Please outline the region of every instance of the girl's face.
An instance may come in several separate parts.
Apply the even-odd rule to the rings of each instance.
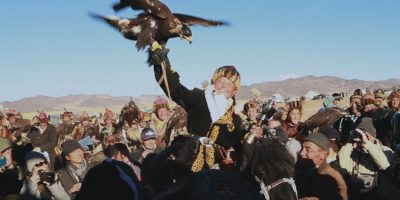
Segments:
[[[301,115],[300,110],[296,109],[294,109],[289,112],[289,116],[288,116],[291,123],[296,124],[298,124],[299,123],[301,119]]]
[[[247,117],[251,120],[255,120],[257,116],[258,113],[256,108],[249,108],[247,112]]]
[[[167,108],[161,108],[159,109],[158,109],[156,114],[158,118],[162,121],[166,120],[168,117],[168,112]]]

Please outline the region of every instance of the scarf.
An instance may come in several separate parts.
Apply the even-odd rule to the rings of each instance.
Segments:
[[[78,182],[81,183],[87,171],[86,172],[87,167],[87,163],[86,160],[83,160],[83,161],[79,167],[76,166],[71,164],[68,164],[68,170],[69,170],[78,178]]]
[[[213,86],[210,87],[206,88],[205,92],[205,96],[208,108],[210,112],[211,118],[213,123],[220,119],[226,112],[231,106],[233,104],[233,100],[232,98],[226,99],[226,97],[222,94],[216,94]]]
[[[41,133],[42,135],[47,128],[47,125],[44,129],[39,126],[38,127],[40,135]]]

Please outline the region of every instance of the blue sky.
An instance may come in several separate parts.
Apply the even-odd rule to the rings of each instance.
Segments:
[[[193,41],[191,45],[179,39],[173,39],[168,42],[171,63],[180,74],[182,83],[189,88],[198,87],[203,80],[208,80],[215,69],[223,65],[236,65],[242,76],[242,83],[246,85],[254,83],[308,75],[332,75],[350,79],[379,80],[391,78],[400,78],[400,0],[250,0],[246,1],[228,0],[201,0],[196,1],[164,0],[172,11],[212,19],[228,20],[232,26],[216,28],[192,27]],[[146,52],[137,52],[133,42],[126,40],[115,31],[103,24],[88,17],[88,11],[109,15],[132,17],[138,13],[128,9],[116,14],[111,8],[112,0],[47,0],[33,1],[23,0],[21,1],[1,1],[0,6],[0,62],[2,82],[2,91],[0,101],[13,100],[36,95],[59,96],[84,93],[91,94],[104,94],[132,96],[161,93],[154,79],[153,70],[146,65]]]

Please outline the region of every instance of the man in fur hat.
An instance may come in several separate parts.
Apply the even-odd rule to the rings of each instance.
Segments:
[[[166,48],[161,49],[159,48],[150,52],[149,62],[154,66],[155,77],[158,82],[165,75],[167,80],[160,81],[160,85],[166,94],[170,96],[174,102],[184,108],[188,115],[187,129],[189,133],[197,136],[208,137],[211,141],[219,146],[218,148],[212,148],[201,145],[191,166],[191,171],[200,171],[204,166],[211,167],[218,162],[216,155],[223,159],[230,157],[223,154],[244,137],[245,132],[242,127],[242,122],[241,117],[234,113],[234,107],[236,103],[235,99],[235,95],[240,87],[240,75],[234,66],[224,66],[217,69],[214,73],[211,79],[211,85],[204,90],[196,88],[190,90],[180,83],[179,74],[171,69],[167,55],[168,51]],[[165,74],[163,74],[162,64],[165,66]],[[207,159],[203,158],[206,154]],[[166,83],[168,80],[168,86]]]
[[[381,89],[379,89],[374,92],[375,98],[376,99],[378,104],[380,104],[380,107],[386,108],[387,109],[387,107],[386,107],[384,101],[385,103],[386,98],[387,98],[383,90]]]
[[[99,134],[97,134],[101,136],[99,137],[104,139],[102,141],[107,143],[107,140],[114,140],[118,141],[120,140],[120,136],[117,132],[117,124],[115,123],[116,119],[115,113],[110,110],[111,109],[106,108],[106,110],[103,116],[104,123],[100,128]]]
[[[171,116],[170,111],[169,104],[167,100],[163,98],[159,97],[154,100],[153,105],[153,110],[152,119],[150,124],[150,128],[151,128],[156,132],[157,136],[157,143],[161,148],[165,148],[166,144],[165,139],[165,134],[168,121]]]
[[[400,111],[400,92],[396,91],[395,91],[391,93],[388,98],[388,105],[391,110],[396,111]]]
[[[393,132],[391,126],[391,121],[394,114],[394,111],[380,107],[380,105],[373,96],[370,97],[366,95],[363,98],[363,109],[362,116],[365,117],[369,117],[373,119],[373,121],[374,125],[376,129],[377,140],[378,138],[384,145],[394,149],[396,144],[395,143]]]
[[[71,134],[74,128],[73,119],[73,113],[71,112],[65,111],[64,113],[60,115],[61,120],[62,118],[62,123],[57,126],[56,130],[58,137],[58,146],[60,146],[66,139],[70,139],[71,138]]]
[[[88,112],[84,111],[82,111],[79,115],[78,119],[79,121],[79,122],[74,128],[71,135],[72,139],[79,141],[80,140],[88,136],[93,137],[98,132],[97,127],[92,126],[92,125],[90,122],[90,118]]]
[[[6,112],[7,120],[5,123],[6,125],[6,127],[9,132],[8,138],[15,142],[18,142],[15,140],[19,140],[22,136],[22,133],[25,133],[29,131],[30,127],[30,120],[24,119],[23,118],[21,114],[21,113],[14,109],[11,109]]]
[[[43,153],[47,152],[49,156],[50,161],[49,166],[52,170],[54,166],[55,156],[56,155],[55,148],[57,145],[57,137],[56,128],[52,125],[48,123],[48,118],[46,114],[47,113],[41,112],[39,115],[39,119],[40,123],[39,126],[32,128],[30,132],[28,133],[28,137],[30,140],[34,149],[32,150]]]

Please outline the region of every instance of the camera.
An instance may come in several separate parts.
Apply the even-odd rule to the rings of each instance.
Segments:
[[[351,132],[350,130],[349,139],[351,141],[356,141],[354,140],[358,141],[356,140],[362,141],[362,137],[360,133],[358,131],[354,130],[352,130]]]
[[[55,182],[56,181],[55,178],[55,173],[53,172],[46,172],[42,170],[38,172],[38,174],[40,178],[40,182],[47,182],[51,184]]]
[[[351,141],[358,141],[362,142],[363,141],[363,137],[362,137],[361,133],[356,130],[352,130],[351,132],[350,130],[349,139]],[[362,131],[365,132],[367,132],[366,129],[362,128],[358,128]]]
[[[261,112],[257,117],[257,121],[261,121],[261,122],[270,120],[274,115],[278,113],[278,111],[273,107],[274,105],[274,100],[272,97],[272,99],[261,105]]]

